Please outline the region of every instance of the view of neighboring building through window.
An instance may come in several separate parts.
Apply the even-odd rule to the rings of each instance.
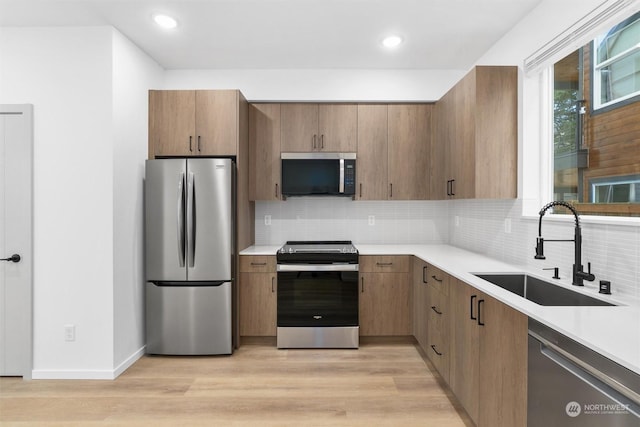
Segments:
[[[593,215],[611,215],[640,216],[640,13],[636,13],[613,27],[591,42],[557,62],[553,67],[554,199],[568,201],[577,205],[581,213]]]

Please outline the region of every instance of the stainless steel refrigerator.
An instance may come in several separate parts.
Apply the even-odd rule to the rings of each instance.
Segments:
[[[235,233],[234,225],[235,211],[235,163],[230,159],[189,159],[146,160],[145,193],[146,322],[146,350],[148,354],[190,355],[231,354],[233,350],[232,339],[232,290],[234,281]]]

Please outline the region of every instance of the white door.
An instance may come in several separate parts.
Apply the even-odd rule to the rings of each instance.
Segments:
[[[26,379],[31,379],[32,363],[32,271],[33,266],[32,235],[33,212],[32,207],[33,190],[32,181],[33,109],[31,105],[0,105],[0,260],[0,300],[0,376],[22,376]],[[10,258],[15,254],[20,257],[18,263],[4,258]]]

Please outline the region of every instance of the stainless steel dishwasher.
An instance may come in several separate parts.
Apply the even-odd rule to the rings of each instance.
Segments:
[[[640,423],[640,375],[622,366],[536,321],[529,319],[528,360],[528,427],[544,426],[617,427],[638,427]]]

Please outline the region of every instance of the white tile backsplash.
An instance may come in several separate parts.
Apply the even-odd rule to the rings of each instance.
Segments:
[[[289,240],[350,240],[362,244],[449,244],[513,264],[540,270],[541,274],[551,276],[553,272],[542,272],[542,268],[559,267],[561,277],[571,277],[574,253],[572,242],[559,243],[549,242],[545,244],[546,260],[534,260],[535,243],[538,232],[538,218],[522,217],[523,200],[392,201],[356,201],[340,197],[312,198],[289,198],[283,202],[256,202],[255,245],[280,245]],[[592,271],[596,277],[595,282],[585,282],[585,286],[597,289],[599,280],[611,280],[612,291],[620,296],[640,297],[640,228],[636,225],[616,225],[598,224],[582,221],[583,245],[583,264],[592,263]],[[543,221],[543,236],[547,239],[573,239],[574,221],[550,221],[546,215]],[[507,217],[511,220],[511,233],[506,233],[504,222]],[[265,226],[264,215],[271,215],[271,226]],[[369,225],[369,216],[375,216],[375,225]],[[454,217],[458,217],[458,226]]]

